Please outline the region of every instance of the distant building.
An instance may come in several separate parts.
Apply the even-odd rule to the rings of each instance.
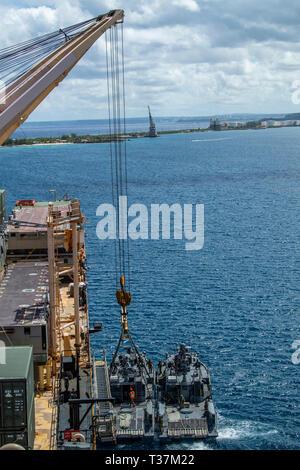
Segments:
[[[300,120],[277,120],[272,119],[268,120],[262,121],[262,126],[267,127],[287,127],[300,126]]]
[[[211,119],[210,120],[210,124],[209,128],[212,130],[218,131],[221,130],[221,122],[219,118],[213,118]]]
[[[231,122],[230,125],[230,127],[237,128],[244,127],[245,125],[245,123],[239,122]]]
[[[267,128],[270,127],[281,127],[285,125],[284,122],[285,121],[277,121],[270,119],[272,120],[268,120],[262,121],[262,126]]]

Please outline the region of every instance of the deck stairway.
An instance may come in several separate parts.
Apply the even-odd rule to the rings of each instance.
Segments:
[[[96,415],[97,437],[100,442],[116,442],[116,434],[115,427],[113,421],[113,415],[111,414],[112,408],[110,401],[97,403],[96,408]],[[104,358],[104,361],[96,361],[94,368],[94,381],[95,397],[105,400],[105,399],[109,400],[111,397],[110,384],[106,358]]]

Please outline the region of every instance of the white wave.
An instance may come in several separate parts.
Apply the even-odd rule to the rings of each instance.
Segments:
[[[253,421],[243,421],[223,418],[219,416],[218,437],[217,439],[220,440],[228,439],[232,440],[255,437],[260,437],[278,433],[278,430],[270,428],[270,426],[265,424]]]
[[[213,448],[209,446],[210,445],[206,442],[202,441],[198,441],[194,440],[196,441],[185,442],[181,442],[180,446],[177,445],[179,444],[169,444],[168,448],[174,450],[187,450],[185,451],[192,450],[213,450]]]
[[[195,441],[191,447],[191,450],[212,450],[214,449],[207,444],[202,441]]]

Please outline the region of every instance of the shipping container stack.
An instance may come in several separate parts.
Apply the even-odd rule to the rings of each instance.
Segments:
[[[31,346],[19,346],[2,348],[0,360],[0,447],[6,444],[11,443],[17,444],[27,449],[33,449],[35,434],[34,386],[33,352]]]

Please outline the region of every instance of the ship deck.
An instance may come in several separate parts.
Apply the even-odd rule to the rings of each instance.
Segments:
[[[185,410],[181,410],[178,406],[167,406],[164,421],[163,431],[160,435],[161,438],[188,438],[199,439],[208,437],[209,434],[207,426],[207,421],[205,417],[205,409],[204,402],[195,406],[191,405],[189,409]]]
[[[58,378],[60,359],[57,362],[57,373],[52,382],[52,389],[47,391],[41,392],[35,396],[36,428],[36,434],[34,446],[34,450],[53,450],[56,446],[57,432],[68,428],[69,409],[68,405],[60,407],[60,414],[59,416],[60,424],[57,423],[58,413],[57,401],[59,390],[59,382]],[[75,346],[74,299],[69,296],[69,290],[67,284],[60,286],[60,294],[61,302],[60,309],[59,326],[57,338],[57,347],[60,353],[68,356],[75,355]],[[81,351],[81,387],[83,396],[91,390],[91,385],[90,376],[84,372],[85,368],[89,361],[89,344],[83,344]],[[83,332],[88,332],[88,312],[81,308],[80,313],[80,325]],[[70,390],[76,385],[70,381]],[[81,408],[81,413],[85,411]],[[83,425],[88,425],[88,423],[83,423]]]
[[[55,412],[55,408],[53,405],[52,395],[52,391],[46,391],[35,396],[35,433],[34,450],[51,450],[51,436],[53,415]],[[54,420],[53,427],[55,424]]]
[[[129,402],[127,408],[121,407],[114,407],[116,415],[115,431],[118,441],[132,439],[145,439],[147,438],[152,439],[154,436],[154,431],[153,422],[150,424],[145,421],[145,416],[146,402],[132,407],[131,407]]]
[[[9,226],[8,228],[10,233],[24,233],[28,232],[32,233],[43,232],[47,233],[48,202],[39,202],[32,206],[15,207],[13,214],[14,217],[9,221]],[[57,201],[53,203],[55,210],[59,210],[60,215],[67,218],[67,215],[70,210],[70,205],[69,201]],[[69,229],[69,224],[67,223],[60,228],[63,230]]]
[[[8,265],[7,271],[0,285],[0,324],[2,327],[13,326],[20,324],[24,324],[28,325],[32,323],[45,322],[46,311],[45,307],[48,288],[48,263],[42,262],[19,262]]]

